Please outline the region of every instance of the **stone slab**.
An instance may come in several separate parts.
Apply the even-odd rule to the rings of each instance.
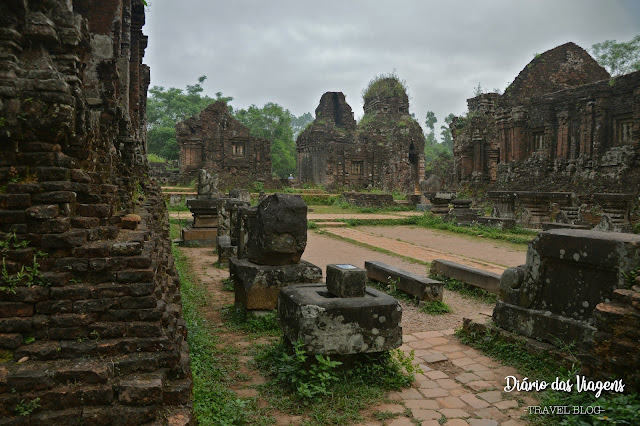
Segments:
[[[246,259],[239,259],[232,256],[229,260],[230,277],[234,280],[235,304],[242,304],[247,310],[271,310],[277,307],[278,294],[280,290],[292,284],[309,283],[317,283],[322,281],[322,270],[317,266],[305,261],[296,264],[275,266],[269,265],[258,265]]]
[[[402,343],[402,329],[401,324],[402,308],[396,299],[371,287],[367,287],[365,296],[360,298],[338,298],[329,293],[323,284],[309,284],[307,285],[292,285],[283,289],[278,296],[278,316],[286,339],[290,342],[303,341],[307,351],[313,354],[340,355],[347,355],[363,353],[376,353],[399,347]]]
[[[366,293],[367,270],[348,264],[328,264],[326,270],[326,285],[329,292],[338,297],[364,297]]]
[[[192,245],[206,247],[215,247],[216,243],[217,232],[216,228],[183,228],[181,231],[181,235],[183,243],[181,244],[187,246]]]
[[[493,294],[498,294],[500,287],[500,274],[485,271],[450,261],[439,259],[435,259],[431,265],[431,272],[438,275],[442,275],[482,289]]]
[[[388,284],[390,279],[394,280],[398,289],[406,293],[416,297],[423,302],[432,301],[442,301],[443,291],[443,285],[441,282],[418,275],[386,264],[382,262],[372,261],[366,261],[365,266],[368,278],[383,283]]]
[[[541,223],[543,232],[544,231],[556,229],[576,229],[589,230],[590,228],[589,226],[583,225],[578,225],[565,223],[551,222],[544,222],[542,223]]]

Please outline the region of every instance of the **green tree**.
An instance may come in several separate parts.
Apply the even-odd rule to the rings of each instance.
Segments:
[[[295,117],[290,111],[275,103],[267,103],[262,108],[252,105],[246,109],[240,109],[235,112],[235,117],[250,129],[252,136],[268,139],[271,143],[272,174],[277,177],[281,178],[285,178],[296,171],[296,148],[293,134],[292,123]]]
[[[637,35],[628,42],[618,42],[615,40],[609,40],[599,43],[593,44],[591,48],[591,52],[597,61],[613,76],[617,76],[640,70],[640,35]]]
[[[207,76],[200,76],[196,84],[186,86],[185,90],[174,88],[166,89],[160,86],[155,86],[149,90],[150,95],[147,106],[147,124],[148,138],[147,147],[149,153],[153,153],[172,160],[178,159],[179,152],[175,135],[175,124],[187,118],[198,114],[208,105],[218,100],[222,100],[228,103],[234,98],[230,97],[223,97],[221,92],[216,93],[216,99],[202,94],[204,90],[202,86]]]
[[[302,115],[298,117],[294,117],[292,121],[292,128],[294,136],[295,140],[299,134],[304,130],[306,126],[314,120],[312,113],[307,112]]]
[[[451,131],[449,126],[454,118],[455,118],[454,114],[450,113],[443,121],[447,124],[441,126],[441,134],[442,144],[449,150],[447,151],[453,152],[453,144]]]

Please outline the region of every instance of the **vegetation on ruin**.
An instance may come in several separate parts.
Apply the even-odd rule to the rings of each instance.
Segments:
[[[302,344],[296,342],[290,352],[282,341],[259,346],[255,355],[256,364],[263,373],[271,377],[269,382],[260,386],[261,394],[266,397],[271,406],[291,414],[307,414],[311,420],[311,424],[351,424],[366,420],[360,413],[367,406],[381,401],[387,391],[400,389],[410,386],[416,375],[422,373],[418,365],[414,364],[414,354],[405,355],[400,349],[386,352],[378,356],[367,355],[347,368],[340,368],[342,363],[321,355],[311,356],[304,349]]]
[[[385,98],[392,97],[400,97],[407,96],[408,89],[405,81],[400,79],[394,70],[388,74],[381,74],[376,76],[369,82],[367,86],[362,92],[363,101],[366,103],[371,101],[379,97]]]
[[[148,162],[153,163],[166,163],[167,161],[166,159],[156,154],[152,153],[151,153],[147,155],[147,158]]]
[[[38,259],[45,258],[48,254],[38,250],[33,255],[33,262],[31,266],[21,265],[20,270],[12,274],[7,265],[7,260],[9,251],[26,249],[29,244],[29,240],[19,240],[15,232],[5,234],[4,240],[0,242],[0,254],[2,257],[2,267],[0,271],[0,292],[9,293],[15,293],[16,289],[19,285],[26,285],[30,288],[32,285],[49,286],[50,284],[41,274],[39,267]]]
[[[549,383],[553,383],[557,377],[564,381],[568,380],[575,381],[575,376],[580,372],[580,365],[570,353],[571,347],[566,347],[568,362],[572,362],[571,367],[561,364],[547,352],[534,352],[525,345],[522,340],[514,341],[490,330],[486,333],[472,332],[466,333],[460,330],[455,334],[463,343],[469,345],[498,360],[507,365],[513,366],[524,376],[532,380],[543,380]],[[640,424],[640,396],[636,394],[603,393],[599,398],[589,392],[569,392],[547,389],[539,393],[541,406],[599,406],[605,410],[600,414],[578,416],[574,415],[538,416],[530,415],[528,419],[534,424],[553,425],[603,425],[607,424],[628,425],[635,425]]]

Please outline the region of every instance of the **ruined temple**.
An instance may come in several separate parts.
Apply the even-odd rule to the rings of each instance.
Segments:
[[[265,182],[271,180],[271,164],[270,141],[250,136],[250,129],[234,118],[223,101],[217,101],[207,107],[199,114],[176,124],[176,137],[180,152],[180,171],[182,180],[188,182],[196,177],[198,169],[205,169],[211,173],[216,173],[220,180],[220,188],[245,187],[256,181]]]
[[[167,211],[158,186],[144,178],[149,169],[145,157],[146,129],[146,96],[150,71],[141,61],[148,41],[143,34],[144,6],[140,0],[1,1],[0,6],[0,190],[0,251],[3,269],[0,284],[0,424],[139,424],[158,421],[184,425],[190,421],[191,372],[177,275],[170,248]]]
[[[297,137],[298,171],[301,180],[329,187],[365,188],[370,185],[385,190],[399,190],[412,194],[419,191],[424,172],[424,137],[420,125],[410,116],[408,97],[404,88],[394,77],[378,79],[384,83],[377,86],[379,90],[371,90],[365,98],[363,119],[356,125],[351,108],[345,101],[345,96],[339,92],[328,92],[323,95],[316,110],[316,120]],[[390,86],[393,90],[384,90]]]
[[[524,190],[580,190],[591,192],[637,191],[639,182],[637,159],[640,148],[640,132],[633,132],[640,127],[640,71],[613,78],[583,49],[572,43],[567,43],[535,57],[520,73],[504,94],[486,93],[468,100],[469,115],[454,120],[451,125],[454,140],[455,178],[458,183],[469,182],[489,183],[498,188]]]

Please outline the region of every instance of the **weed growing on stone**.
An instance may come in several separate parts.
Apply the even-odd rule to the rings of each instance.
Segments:
[[[222,308],[221,313],[223,318],[226,322],[227,327],[234,331],[238,331],[254,335],[254,337],[263,336],[277,336],[281,334],[281,330],[277,321],[277,316],[276,311],[269,312],[262,315],[257,315],[247,311],[242,305],[229,305]]]
[[[39,251],[33,255],[33,264],[29,266],[22,265],[21,269],[13,274],[10,273],[6,263],[6,260],[9,250],[18,250],[26,248],[30,242],[26,240],[18,240],[16,233],[7,233],[4,241],[0,241],[0,255],[2,255],[2,268],[0,271],[0,292],[9,293],[14,293],[18,285],[25,284],[29,287],[33,285],[47,286],[51,285],[48,281],[44,279],[40,273],[38,259],[46,257],[49,254]]]
[[[249,401],[239,398],[227,387],[231,380],[229,372],[229,366],[225,364],[223,353],[217,348],[221,340],[210,331],[214,328],[198,311],[198,307],[206,297],[205,293],[194,285],[192,277],[189,272],[190,266],[185,255],[174,245],[173,250],[175,261],[181,280],[181,289],[183,308],[183,315],[189,331],[188,335],[193,381],[193,412],[198,424],[217,424],[222,425],[245,424],[252,413],[252,408]]]
[[[223,285],[222,289],[225,291],[234,291],[234,282],[232,278],[230,277],[227,278],[223,280]]]
[[[444,302],[440,301],[433,301],[429,302],[425,302],[423,306],[420,310],[421,312],[426,313],[430,315],[440,315],[453,312],[452,308]]]
[[[418,305],[419,301],[416,297],[403,292],[397,289],[397,282],[394,280],[389,280],[394,282],[393,283],[385,284],[375,281],[368,280],[366,285],[373,287],[390,295],[398,299],[403,300],[416,306]]]
[[[540,416],[531,415],[529,419],[533,424],[579,426],[597,424],[635,425],[640,424],[640,396],[636,394],[610,394],[604,393],[598,398],[588,392],[581,393],[575,392],[554,391],[550,388],[540,393],[540,405],[549,407],[556,406],[600,406],[605,412],[596,415]],[[522,374],[532,380],[543,380],[549,383],[554,382],[557,377],[564,381],[569,380],[574,381],[581,367],[575,362],[570,369],[561,365],[547,353],[530,353],[522,342],[511,342],[496,333],[465,333],[459,331],[455,334],[461,341],[508,365],[514,366]]]
[[[20,416],[27,416],[33,413],[36,409],[40,407],[39,403],[40,399],[39,397],[27,402],[23,399],[16,405],[15,412]]]
[[[366,356],[361,360],[346,368],[328,357],[308,355],[300,343],[294,345],[292,352],[288,352],[284,343],[280,341],[258,347],[255,356],[255,362],[260,369],[271,377],[270,381],[260,387],[261,394],[268,399],[270,404],[279,410],[293,414],[307,414],[314,424],[352,424],[365,420],[359,412],[369,405],[380,402],[386,392],[410,386],[420,369],[414,362],[413,353],[406,355],[400,350],[389,351],[377,356]]]

